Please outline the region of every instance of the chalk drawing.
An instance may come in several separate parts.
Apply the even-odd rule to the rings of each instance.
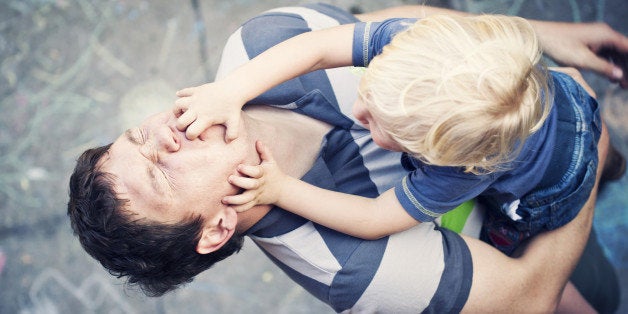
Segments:
[[[135,312],[132,308],[113,287],[110,281],[98,274],[92,274],[85,278],[79,285],[75,285],[59,270],[52,268],[46,268],[36,277],[31,286],[29,292],[29,297],[32,304],[32,308],[22,310],[21,313],[62,313],[58,310],[65,308],[65,304],[70,301],[66,297],[74,298],[72,302],[76,301],[83,306],[83,313],[92,313],[103,312],[103,307],[106,305],[107,312],[114,313],[126,313],[131,314]],[[64,300],[53,299],[50,294],[49,289],[59,287],[64,291],[55,291],[55,294],[63,293]]]

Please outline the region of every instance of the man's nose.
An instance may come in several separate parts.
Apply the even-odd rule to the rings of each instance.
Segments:
[[[168,152],[176,152],[180,149],[181,145],[179,137],[179,132],[174,130],[168,125],[163,125],[158,128],[155,132],[155,136],[156,144],[158,145],[159,149]]]

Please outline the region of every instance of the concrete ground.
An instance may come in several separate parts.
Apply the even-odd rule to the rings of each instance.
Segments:
[[[186,288],[161,298],[147,298],[134,291],[125,291],[120,281],[110,276],[83,251],[71,233],[66,216],[67,182],[76,157],[86,148],[109,143],[126,127],[140,121],[146,114],[172,105],[176,89],[212,80],[225,38],[246,19],[269,8],[302,3],[306,1],[236,0],[175,1],[1,0],[0,8],[0,313],[330,313],[330,309],[288,279],[249,241],[241,253],[200,276]],[[515,14],[536,19],[571,21],[604,21],[624,34],[628,34],[628,3],[624,0],[559,0],[550,2],[531,0],[445,0],[428,2],[468,11]],[[620,181],[609,185],[600,196],[595,225],[607,253],[620,275],[623,298],[619,313],[628,313],[628,248],[623,240],[628,232],[628,179],[625,175]],[[621,90],[594,74],[584,73],[599,97],[616,146],[628,156],[628,91]],[[338,0],[328,2],[344,8],[360,6],[364,11],[413,2],[409,1],[366,1]]]

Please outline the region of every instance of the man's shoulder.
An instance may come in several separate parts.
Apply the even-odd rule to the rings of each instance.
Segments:
[[[299,6],[291,6],[275,8],[264,12],[252,18],[242,25],[256,26],[258,27],[271,24],[302,25],[304,23],[312,30],[329,27],[340,24],[353,23],[358,21],[354,15],[342,8],[327,4],[318,3]]]
[[[221,61],[216,77],[219,78],[228,73],[240,65],[271,47],[294,36],[316,29],[330,27],[355,20],[353,15],[337,7],[321,4],[285,7],[273,9],[260,14],[243,23],[229,38],[223,50]]]
[[[343,24],[356,22],[357,20],[352,14],[341,8],[325,4],[310,4],[312,5],[283,7],[270,10],[252,18],[242,25],[242,37],[243,41],[257,44],[263,46],[264,43],[273,45],[289,38],[305,32],[331,27]],[[246,40],[251,38],[256,40]]]

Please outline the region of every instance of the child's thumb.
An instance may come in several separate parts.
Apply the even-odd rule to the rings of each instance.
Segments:
[[[226,131],[225,132],[225,141],[228,143],[238,138],[238,134],[239,125],[236,119],[235,121],[227,122],[225,124]]]

